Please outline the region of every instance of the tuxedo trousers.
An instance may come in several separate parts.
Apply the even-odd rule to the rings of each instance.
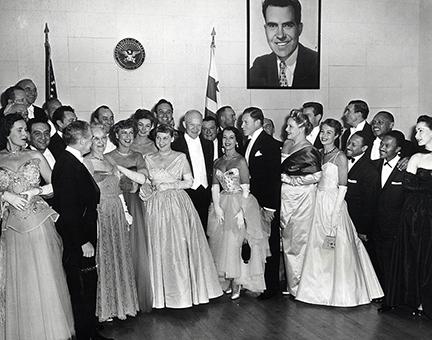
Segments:
[[[271,256],[267,257],[266,261],[265,270],[265,276],[266,290],[270,293],[278,293],[280,290],[279,269],[280,263],[280,212],[276,211],[273,219],[271,222],[271,227],[270,231],[269,244]]]
[[[186,191],[191,199],[194,206],[197,211],[201,221],[203,227],[206,234],[207,229],[207,225],[209,209],[211,198],[211,190],[209,185],[206,189],[201,185],[196,189],[187,189]]]

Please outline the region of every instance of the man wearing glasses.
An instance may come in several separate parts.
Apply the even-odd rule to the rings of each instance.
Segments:
[[[303,24],[301,21],[301,3],[297,0],[264,0],[262,7],[262,11],[266,25],[264,25],[267,41],[273,53],[265,55],[256,58],[251,69],[249,71],[249,88],[285,88],[308,89],[315,89],[319,88],[319,64],[318,53],[306,47],[299,43],[299,38],[302,32]]]

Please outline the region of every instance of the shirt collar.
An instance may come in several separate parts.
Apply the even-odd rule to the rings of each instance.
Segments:
[[[294,51],[285,61],[286,67],[293,68],[295,67],[297,59],[298,53],[298,44],[296,48]],[[277,59],[278,63],[278,67],[280,67],[280,63],[281,61],[278,57]]]
[[[258,136],[263,130],[263,129],[261,126],[260,128],[255,131],[254,131],[252,135],[250,135],[249,139],[252,141],[256,140]]]
[[[351,131],[355,131],[354,132],[363,130],[364,127],[366,123],[366,120],[363,120],[363,121],[359,123],[356,127],[351,127]]]
[[[196,143],[200,141],[200,137],[199,136],[194,139],[191,137],[186,133],[184,134],[186,142],[191,143]]]
[[[59,130],[57,130],[58,135],[62,138],[63,138],[63,133]]]
[[[69,152],[74,156],[82,163],[83,163],[83,157],[80,152],[80,151],[69,146],[68,147],[67,145],[65,150]]]
[[[391,160],[387,162],[384,158],[384,163],[382,164],[384,164],[388,163],[391,167],[393,170],[394,168],[399,161],[401,157],[398,155],[397,155]]]

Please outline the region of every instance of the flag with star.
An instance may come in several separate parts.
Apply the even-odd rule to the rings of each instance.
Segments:
[[[219,84],[216,67],[215,56],[215,37],[216,33],[214,27],[211,34],[212,36],[212,42],[210,46],[210,62],[208,74],[207,89],[206,93],[205,108],[205,117],[210,116],[216,117],[216,112],[218,108],[218,104],[221,100],[218,100],[219,96]]]
[[[50,45],[48,37],[49,29],[46,23],[44,32],[45,34],[45,99],[46,103],[49,99],[57,98],[57,92],[55,79],[54,74],[51,57],[51,52]]]

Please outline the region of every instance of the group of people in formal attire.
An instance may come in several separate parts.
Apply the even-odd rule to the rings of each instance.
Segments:
[[[289,113],[286,122],[286,140],[281,142],[273,138],[274,125],[257,106],[245,108],[238,122],[234,111],[229,105],[219,109],[216,116],[203,117],[198,110],[188,110],[183,117],[183,132],[174,129],[173,104],[162,98],[151,110],[139,109],[127,119],[116,122],[110,107],[100,106],[92,114],[89,122],[78,120],[72,107],[62,105],[58,99],[51,99],[42,110],[33,105],[35,91],[25,90],[23,83],[36,88],[31,80],[25,79],[6,91],[7,97],[0,114],[0,187],[2,230],[0,241],[0,339],[105,339],[98,331],[99,323],[125,319],[156,308],[185,308],[204,303],[225,293],[234,301],[246,290],[258,294],[258,299],[268,299],[284,293],[296,300],[318,305],[352,307],[380,300],[382,313],[405,304],[410,306],[414,314],[432,315],[431,271],[432,189],[432,116],[418,117],[415,136],[418,145],[406,140],[402,132],[393,130],[394,118],[390,112],[380,110],[368,124],[369,107],[363,100],[352,100],[343,113],[344,127],[337,119],[323,119],[323,106],[316,102],[309,102]]]

